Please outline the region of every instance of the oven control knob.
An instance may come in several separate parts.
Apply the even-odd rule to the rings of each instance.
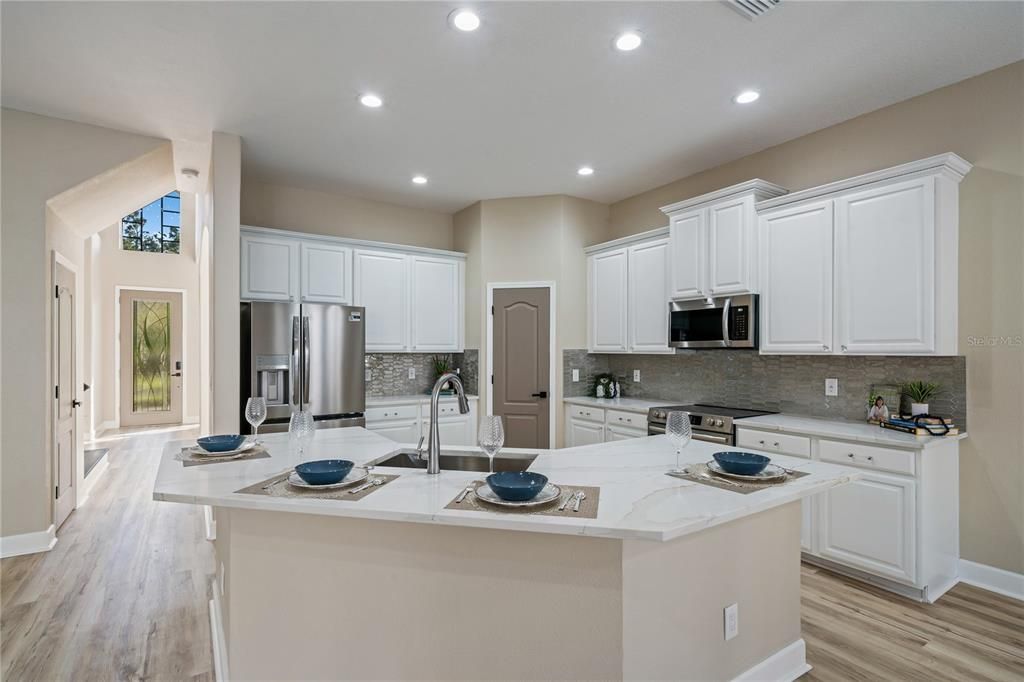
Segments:
[[[715,422],[715,426],[720,427],[722,427],[724,425],[724,421],[721,419],[716,419]]]

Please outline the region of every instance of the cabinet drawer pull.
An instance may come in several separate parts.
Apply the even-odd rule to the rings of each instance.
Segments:
[[[765,443],[765,441],[764,440],[760,440],[758,441],[760,445],[764,445]]]
[[[841,348],[842,351],[845,352],[847,351],[847,347],[846,345],[842,345]]]
[[[822,344],[822,348],[824,351],[828,351],[830,346]]]
[[[774,447],[779,447],[780,444],[777,442],[773,443]]]
[[[854,453],[848,453],[848,455],[847,456],[852,459],[855,457]]]
[[[868,456],[867,457],[867,461],[872,462],[874,461],[874,457],[870,455]]]

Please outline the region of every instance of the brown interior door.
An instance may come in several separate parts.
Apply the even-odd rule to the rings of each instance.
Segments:
[[[546,288],[510,288],[494,290],[493,297],[493,414],[503,417],[506,447],[532,448],[549,448],[549,438],[551,390],[550,379],[550,290]]]

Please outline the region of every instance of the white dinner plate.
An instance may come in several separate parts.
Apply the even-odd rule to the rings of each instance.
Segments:
[[[214,458],[239,457],[258,445],[253,441],[246,441],[240,447],[233,450],[218,452],[207,451],[198,445],[193,446],[188,450],[193,454],[201,457]]]
[[[333,484],[319,485],[310,484],[305,481],[293,470],[287,480],[288,484],[298,488],[324,490],[341,488],[350,486],[364,480],[368,477],[369,473],[368,469],[361,467],[353,467],[343,480]]]
[[[533,507],[543,505],[552,502],[560,498],[561,490],[557,485],[549,482],[545,486],[537,496],[530,500],[526,501],[510,501],[500,498],[490,487],[485,481],[477,487],[475,491],[476,497],[481,500],[490,504],[508,507]]]
[[[777,465],[770,463],[759,474],[751,476],[731,473],[726,471],[715,460],[711,460],[706,463],[707,468],[711,473],[725,477],[744,481],[760,483],[777,481],[783,479],[787,476],[787,470]]]

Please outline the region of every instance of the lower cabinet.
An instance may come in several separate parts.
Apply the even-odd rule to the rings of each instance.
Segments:
[[[646,431],[625,427],[612,426],[610,425],[605,427],[605,442],[625,440],[643,437],[647,435]]]
[[[566,434],[566,447],[573,447],[598,444],[604,442],[604,427],[603,420],[600,422],[592,422],[577,418],[570,417],[567,421]]]
[[[565,447],[576,447],[643,437],[647,435],[645,414],[565,403]]]
[[[418,401],[400,404],[393,403],[385,407],[369,407],[366,411],[366,429],[400,443],[417,444],[421,437],[427,438],[429,431],[430,404],[427,398]],[[464,415],[458,412],[457,403],[453,400],[446,400],[440,404],[438,423],[441,447],[454,445],[469,446],[476,444],[478,402],[476,398],[470,398],[470,412]]]

